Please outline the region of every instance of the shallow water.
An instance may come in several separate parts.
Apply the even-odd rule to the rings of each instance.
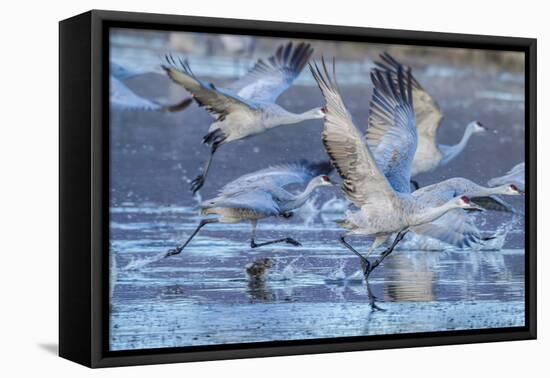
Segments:
[[[440,251],[396,250],[371,276],[371,287],[385,311],[371,313],[358,259],[339,244],[337,238],[341,231],[329,219],[325,221],[320,216],[308,224],[298,217],[287,220],[266,220],[258,224],[258,240],[291,236],[302,243],[303,247],[293,247],[283,244],[253,249],[249,247],[250,226],[246,224],[207,225],[182,254],[163,259],[162,255],[192,231],[200,219],[192,207],[153,207],[128,205],[111,210],[111,251],[118,266],[112,301],[111,334],[111,349],[117,350],[313,338],[519,326],[524,323],[524,254],[522,250],[508,247],[499,251]],[[271,258],[274,264],[263,280],[250,280],[244,270],[247,264],[265,256]],[[352,241],[360,250],[366,248],[367,241],[357,238]]]

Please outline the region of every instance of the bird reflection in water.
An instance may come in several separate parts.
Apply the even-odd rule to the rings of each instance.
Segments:
[[[269,269],[273,267],[273,261],[268,258],[260,258],[251,263],[250,263],[245,266],[245,270],[248,280],[248,285],[247,292],[251,299],[251,301],[273,301],[275,297],[274,293],[266,287],[266,280]]]
[[[434,273],[434,266],[437,265],[437,253],[419,253],[410,254],[397,254],[385,262],[383,290],[385,301],[430,301],[434,300],[434,281],[437,273]]]

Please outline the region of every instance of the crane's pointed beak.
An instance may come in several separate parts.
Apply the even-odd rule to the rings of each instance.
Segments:
[[[473,203],[470,203],[470,206],[463,209],[466,211],[471,212],[484,212],[485,210],[484,208],[480,206]]]

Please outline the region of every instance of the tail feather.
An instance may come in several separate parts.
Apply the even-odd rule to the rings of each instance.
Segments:
[[[221,144],[221,143],[227,139],[227,135],[220,129],[219,128],[210,132],[205,135],[202,142],[210,146],[217,145]]]
[[[189,97],[175,104],[163,106],[162,110],[169,112],[177,112],[185,110],[193,101],[193,97]]]

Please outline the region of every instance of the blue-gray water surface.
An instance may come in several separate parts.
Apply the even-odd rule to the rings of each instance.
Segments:
[[[111,279],[116,280],[112,301],[111,330],[111,349],[117,350],[299,339],[520,326],[524,325],[524,254],[522,249],[508,248],[496,250],[462,251],[451,250],[443,251],[396,250],[374,273],[370,280],[372,289],[379,300],[378,305],[387,311],[371,313],[364,283],[357,258],[335,242],[341,232],[334,224],[331,214],[318,214],[312,224],[305,224],[301,218],[259,222],[258,240],[291,236],[304,244],[299,248],[282,245],[253,249],[249,247],[250,226],[246,224],[208,225],[181,255],[160,259],[160,255],[190,234],[200,219],[193,208],[179,207],[136,207],[128,204],[123,207],[112,208],[111,223],[112,253],[117,262]],[[250,280],[244,266],[266,256],[274,262],[263,280]],[[356,245],[361,247],[361,238],[356,238]],[[506,237],[513,237],[514,231],[509,231]]]

